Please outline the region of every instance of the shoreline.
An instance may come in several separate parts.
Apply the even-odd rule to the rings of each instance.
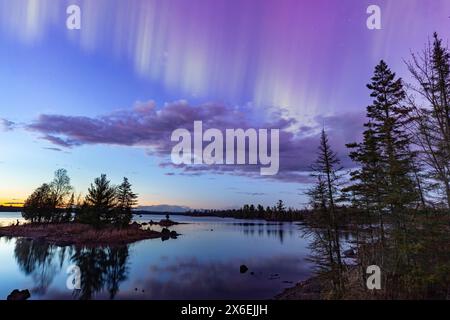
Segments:
[[[321,300],[322,295],[324,288],[322,281],[318,276],[311,276],[311,277],[297,283],[292,287],[286,288],[280,293],[274,296],[274,300]]]
[[[97,229],[87,224],[75,223],[29,223],[25,224],[0,227],[0,237],[21,237],[44,242],[60,246],[105,246],[124,245],[147,239],[156,239],[161,238],[163,241],[171,238],[176,239],[179,234],[164,227],[161,232],[147,229],[142,229],[140,224],[133,223],[124,228],[118,228],[111,226],[107,226]]]

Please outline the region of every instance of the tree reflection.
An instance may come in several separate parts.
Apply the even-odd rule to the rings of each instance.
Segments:
[[[75,296],[82,300],[92,299],[94,295],[103,291],[107,290],[109,294],[109,299],[114,299],[119,289],[120,283],[126,280],[128,275],[128,270],[127,263],[129,254],[127,245],[119,247],[106,247],[84,248],[77,248],[74,254],[70,260],[79,267],[81,272],[81,289],[74,292]]]
[[[78,266],[81,272],[81,290],[73,290],[73,296],[78,299],[92,299],[96,294],[107,291],[109,299],[114,299],[119,290],[120,284],[128,278],[128,268],[127,264],[129,256],[128,246],[108,247],[60,247],[39,241],[21,238],[17,239],[14,251],[15,258],[21,271],[27,276],[31,276],[35,285],[32,289],[33,293],[39,295],[45,295],[55,276],[59,272],[64,271],[64,262],[69,262]]]
[[[31,275],[32,279],[34,280],[35,286],[32,290],[33,293],[40,295],[44,295],[52,282],[55,275],[58,269],[58,265],[56,261],[57,252],[60,251],[59,257],[63,262],[65,253],[58,247],[38,241],[22,238],[17,239],[14,252],[16,260],[21,270],[27,275]],[[63,264],[60,261],[60,266]]]

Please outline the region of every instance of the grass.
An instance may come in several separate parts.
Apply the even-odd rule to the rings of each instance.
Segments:
[[[74,223],[47,224],[41,223],[31,223],[27,224],[9,226],[0,228],[0,236],[17,237],[25,237],[33,239],[45,241],[49,243],[60,245],[96,245],[118,245],[130,243],[145,239],[161,238],[162,234],[156,231],[141,229],[139,225],[133,224],[124,228],[117,228],[112,226],[108,226],[98,229],[86,224]]]

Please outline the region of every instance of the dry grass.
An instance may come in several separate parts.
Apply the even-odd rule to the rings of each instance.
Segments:
[[[0,228],[0,236],[20,237],[24,237],[41,240],[58,245],[113,245],[126,244],[145,239],[160,238],[162,233],[152,230],[144,230],[135,224],[125,228],[105,227],[100,229],[96,229],[90,225],[75,223],[53,224],[45,224],[31,223],[22,225],[4,227]]]

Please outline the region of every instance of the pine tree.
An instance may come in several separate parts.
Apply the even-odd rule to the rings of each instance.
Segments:
[[[316,160],[312,167],[313,172],[312,175],[318,179],[318,184],[323,183],[325,188],[327,208],[332,216],[332,220],[336,220],[336,201],[340,195],[340,184],[341,176],[339,173],[342,169],[342,167],[336,153],[331,149],[325,129],[322,129],[318,155]]]
[[[387,188],[383,163],[381,157],[381,151],[376,139],[375,134],[371,122],[364,125],[368,128],[363,134],[364,138],[362,143],[355,143],[347,144],[348,148],[353,150],[348,154],[352,160],[360,165],[359,169],[352,171],[350,181],[354,183],[346,189],[353,194],[352,199],[356,207],[363,208],[369,213],[381,213],[383,208],[384,194]]]
[[[117,191],[117,207],[118,211],[115,223],[122,226],[126,225],[130,223],[132,218],[132,209],[137,203],[138,195],[132,192],[131,185],[126,177],[124,176],[122,184],[118,186]]]
[[[363,134],[363,142],[347,144],[348,148],[353,150],[348,154],[352,160],[360,165],[359,169],[355,170],[350,173],[350,182],[352,183],[346,190],[352,194],[352,200],[355,207],[363,209],[369,217],[374,215],[378,220],[380,231],[380,238],[384,241],[384,220],[383,216],[386,210],[384,205],[387,187],[387,182],[385,170],[382,159],[380,147],[374,131],[372,127],[372,122],[365,123],[366,130]]]
[[[376,179],[377,183],[381,183],[379,192],[377,196],[381,196],[382,206],[387,208],[392,212],[399,212],[418,198],[415,189],[415,183],[411,177],[413,166],[413,154],[410,149],[411,139],[407,129],[411,121],[410,113],[412,108],[404,106],[405,93],[401,79],[396,77],[383,60],[376,67],[371,83],[366,86],[372,91],[370,95],[374,99],[372,105],[367,106],[367,116],[370,122],[365,125],[368,129],[365,134],[365,143],[362,147],[360,156],[354,154],[355,160],[366,164],[372,161],[372,166],[381,173],[386,181]],[[360,176],[364,179],[374,178],[371,173],[368,177]],[[361,181],[368,186],[374,184],[367,181]]]
[[[259,214],[263,214],[264,212],[264,207],[260,204],[257,205],[257,210]]]
[[[321,132],[319,149],[317,158],[315,162],[312,166],[312,176],[317,178],[317,183],[309,192],[312,203],[320,207],[324,220],[326,232],[326,250],[329,254],[328,265],[331,271],[335,276],[333,282],[338,295],[344,290],[343,267],[343,262],[341,256],[341,250],[338,229],[336,203],[340,196],[341,192],[340,188],[341,180],[340,172],[342,168],[336,153],[331,148],[325,129]]]
[[[88,192],[85,198],[85,204],[80,217],[82,222],[92,224],[98,227],[105,223],[112,223],[114,219],[114,210],[116,206],[116,189],[103,173],[100,177],[96,178],[93,184],[89,187]]]
[[[322,176],[323,175],[318,175],[316,176],[317,180],[316,184],[311,189],[307,191],[307,195],[308,195],[310,200],[309,202],[313,210],[320,211],[318,212],[323,212],[327,210],[328,206],[327,196],[326,185]]]
[[[277,212],[280,213],[284,213],[286,209],[282,200],[280,200],[277,202],[276,209],[277,207]]]

